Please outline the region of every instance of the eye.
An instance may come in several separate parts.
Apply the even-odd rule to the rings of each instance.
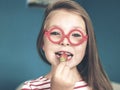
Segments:
[[[55,31],[53,32],[51,32],[50,35],[60,35],[60,33]]]
[[[81,37],[81,34],[77,33],[73,33],[72,36],[77,37]]]

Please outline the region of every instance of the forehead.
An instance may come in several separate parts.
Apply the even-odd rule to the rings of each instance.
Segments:
[[[85,23],[83,19],[80,15],[79,13],[73,11],[63,10],[65,9],[61,9],[59,10],[55,10],[49,13],[48,17],[46,19],[45,23],[45,27],[48,28],[52,26],[53,25],[61,26],[76,27],[80,27],[85,30]]]

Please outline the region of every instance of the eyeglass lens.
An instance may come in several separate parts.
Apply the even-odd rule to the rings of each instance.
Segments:
[[[53,28],[48,31],[47,32],[47,36],[51,42],[55,43],[59,43],[65,39],[63,38],[67,38],[70,44],[76,45],[82,43],[83,42],[85,37],[84,37],[83,33],[79,30],[71,30],[66,36],[63,31],[64,30],[62,30],[58,28]]]

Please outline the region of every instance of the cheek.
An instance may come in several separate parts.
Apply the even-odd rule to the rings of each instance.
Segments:
[[[82,61],[83,58],[85,54],[86,50],[86,43],[85,43],[81,45],[76,48],[75,49],[76,53],[75,51],[76,57],[76,59],[80,61]]]
[[[51,61],[55,59],[53,58],[54,56],[54,50],[53,50],[51,45],[47,43],[44,43],[43,48],[45,55],[49,63],[53,62]]]
[[[55,45],[50,42],[47,38],[44,38],[44,42],[43,49],[47,58],[49,58],[49,56],[53,56],[55,51]]]
[[[83,59],[83,58],[85,55],[86,49],[86,45],[81,45],[74,48],[74,50],[75,54],[73,60],[72,59],[70,63],[69,61],[69,65],[71,68],[78,65],[79,64],[80,64]]]
[[[43,50],[46,51],[50,48],[51,45],[49,40],[47,39],[49,38],[44,37],[43,39],[44,45],[43,46]]]
[[[51,50],[49,50],[51,46],[49,43],[50,42],[46,39],[48,38],[44,38],[44,42],[43,49],[45,53],[46,56],[48,56],[48,55]]]

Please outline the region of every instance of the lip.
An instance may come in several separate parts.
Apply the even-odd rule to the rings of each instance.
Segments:
[[[57,51],[56,53],[55,51],[55,55],[60,61],[60,57],[64,54],[68,55],[67,56],[67,61],[71,60],[74,55],[74,54],[68,51]]]

